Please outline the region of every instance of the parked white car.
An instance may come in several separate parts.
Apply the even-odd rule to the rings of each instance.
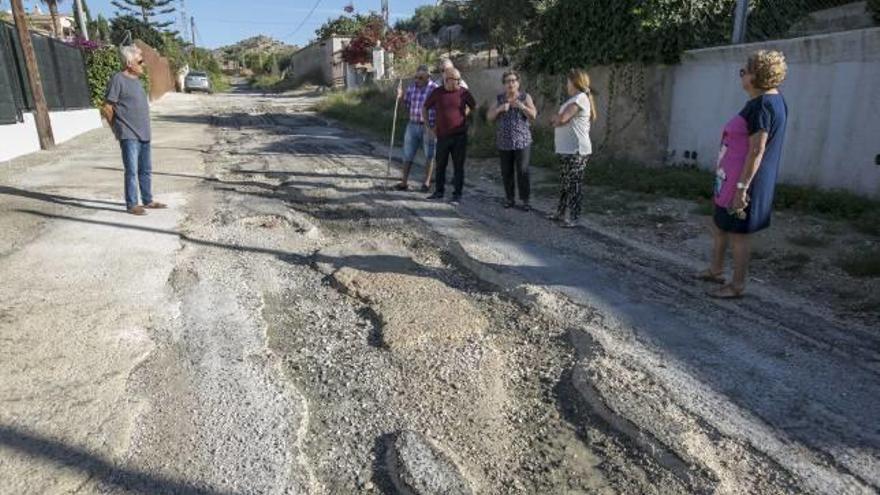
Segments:
[[[208,74],[205,72],[191,71],[185,76],[184,89],[186,93],[190,93],[194,91],[201,91],[209,93],[213,92]]]

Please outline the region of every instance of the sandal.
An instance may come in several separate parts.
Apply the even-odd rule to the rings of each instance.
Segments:
[[[737,289],[733,285],[727,284],[716,290],[706,292],[711,297],[717,299],[740,299],[744,297],[744,288]]]
[[[162,209],[167,208],[167,205],[157,202],[153,201],[148,204],[144,205],[144,208],[153,209]]]
[[[718,273],[712,272],[709,268],[703,271],[696,274],[694,278],[701,281],[719,284],[725,284],[726,281],[723,273]]]

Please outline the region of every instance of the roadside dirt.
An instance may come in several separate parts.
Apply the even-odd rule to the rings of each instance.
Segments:
[[[880,250],[880,238],[858,231],[849,222],[824,218],[791,211],[775,211],[772,227],[754,236],[750,281],[755,286],[783,286],[792,293],[811,301],[819,301],[840,319],[880,328],[880,277],[858,277],[848,274],[841,266],[842,261]],[[708,263],[711,238],[708,205],[684,200],[657,198],[626,191],[617,191],[601,187],[588,187],[585,197],[585,221],[620,236],[630,238],[689,259]],[[542,170],[535,190],[541,195],[552,197],[558,188],[551,174]],[[494,162],[480,161],[481,166],[492,172]]]

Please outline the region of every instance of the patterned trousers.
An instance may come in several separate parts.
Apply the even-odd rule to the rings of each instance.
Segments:
[[[589,155],[566,155],[558,154],[560,166],[560,196],[556,214],[562,219],[567,211],[569,215],[569,219],[573,221],[578,219],[580,214],[583,194],[583,184],[584,172],[589,159]]]

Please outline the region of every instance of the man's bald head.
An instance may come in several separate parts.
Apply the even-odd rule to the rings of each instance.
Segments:
[[[453,67],[444,70],[443,74],[444,80],[444,87],[448,90],[454,90],[459,88],[461,79],[461,74],[459,70]]]

